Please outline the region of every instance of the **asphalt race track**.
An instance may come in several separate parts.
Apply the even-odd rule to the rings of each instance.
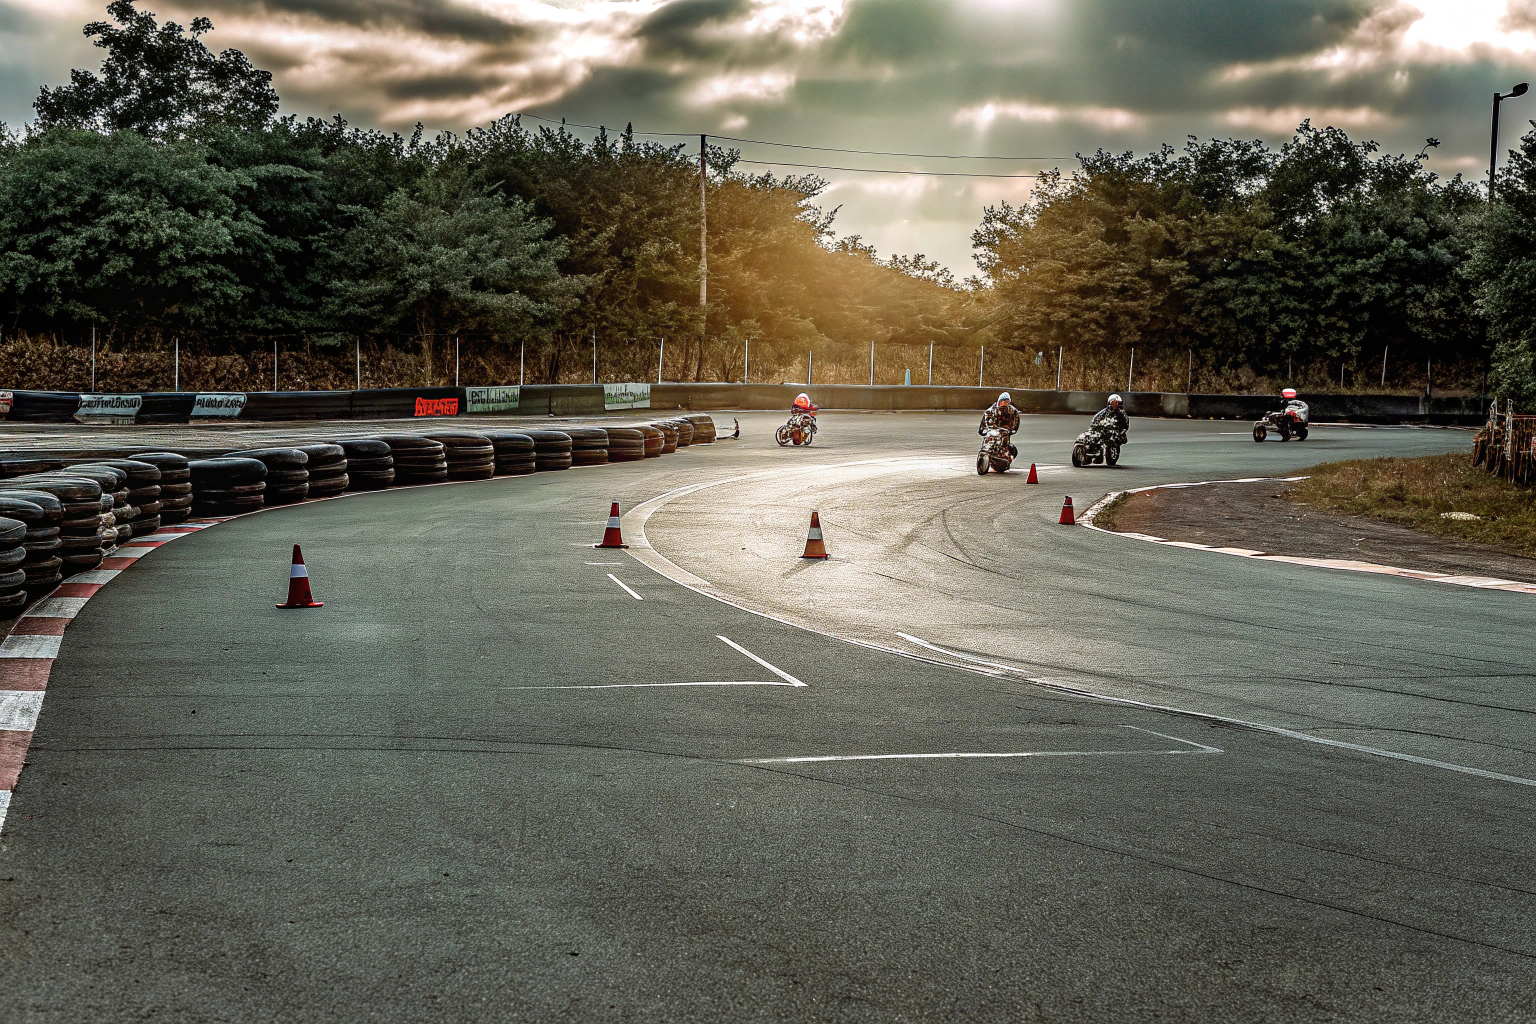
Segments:
[[[1166,482],[1285,474],[1326,459],[1466,449],[1467,431],[1319,426],[1307,442],[1254,444],[1242,423],[1136,421],[1119,469],[1070,469],[1070,441],[1087,418],[1026,416],[1017,445],[1043,478],[976,476],[973,415],[824,415],[815,447],[777,449],[769,414],[742,414],[743,437],[641,463],[362,495],[269,511],[214,527],[157,551],[89,602],[66,636],[0,846],[0,1021],[512,1021],[516,1020],[1507,1021],[1536,1019],[1532,596],[1293,566],[1144,543],[1056,523],[1064,493],[1085,509],[1108,490]],[[292,542],[302,542],[321,610],[280,612]],[[623,502],[628,553],[593,550],[613,498]],[[832,560],[799,560],[811,508],[820,511]]]

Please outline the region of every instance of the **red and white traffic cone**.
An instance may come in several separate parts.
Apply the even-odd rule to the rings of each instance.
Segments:
[[[288,609],[322,607],[324,603],[313,601],[307,569],[299,545],[295,544],[293,548],[288,598],[287,602],[275,606],[279,609]]]
[[[609,548],[620,549],[629,547],[622,540],[619,515],[619,501],[614,501],[611,505],[610,515],[607,523],[602,542],[593,546],[597,548]]]
[[[1075,519],[1073,501],[1070,496],[1066,496],[1064,502],[1059,521],[1063,525],[1075,525]]]
[[[1036,464],[1031,463],[1026,481],[1026,484],[1038,484],[1039,481]]]
[[[812,511],[808,535],[804,552],[801,557],[805,559],[827,559],[829,555],[825,546],[818,512]]]

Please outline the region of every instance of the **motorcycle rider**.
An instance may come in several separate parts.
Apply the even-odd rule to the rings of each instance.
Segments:
[[[819,408],[811,402],[807,393],[802,392],[797,395],[793,402],[791,412],[792,416],[799,415],[814,417]]]
[[[1003,391],[992,406],[985,410],[977,434],[984,436],[989,429],[1000,428],[1007,430],[1010,437],[1018,430],[1020,419],[1017,409],[1013,407],[1009,393]],[[1017,458],[1017,448],[1010,443],[1010,450],[1013,456]]]
[[[1123,409],[1123,398],[1118,394],[1111,394],[1105,408],[1096,415],[1090,424],[1090,428],[1101,433],[1108,431],[1114,431],[1123,436],[1128,432],[1129,420]]]

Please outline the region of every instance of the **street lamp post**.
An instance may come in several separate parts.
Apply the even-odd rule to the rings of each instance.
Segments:
[[[1512,90],[1506,94],[1495,93],[1493,99],[1493,106],[1491,132],[1490,159],[1489,198],[1490,204],[1494,198],[1498,149],[1499,116],[1501,102],[1505,99],[1522,96],[1527,92],[1529,87],[1528,83],[1523,82],[1514,86]]]

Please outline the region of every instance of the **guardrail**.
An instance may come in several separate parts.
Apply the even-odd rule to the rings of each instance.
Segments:
[[[1001,388],[906,385],[836,385],[683,383],[593,385],[533,385],[494,387],[434,387],[311,392],[85,394],[22,390],[0,393],[0,409],[10,397],[8,419],[28,422],[171,423],[212,420],[279,421],[322,419],[381,419],[498,414],[517,416],[588,416],[639,409],[703,411],[727,409],[787,411],[795,395],[805,389],[823,409],[875,411],[982,410],[993,402]],[[1310,405],[1312,422],[1478,424],[1484,421],[1485,399],[1323,394],[1300,396]],[[1277,403],[1273,396],[1122,392],[1130,416],[1143,417],[1256,420]],[[1020,412],[1090,414],[1103,408],[1110,392],[1009,389]]]

